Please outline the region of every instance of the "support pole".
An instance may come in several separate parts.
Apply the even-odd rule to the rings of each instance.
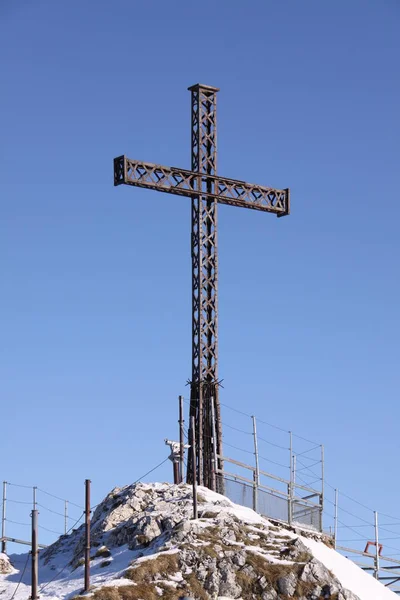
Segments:
[[[259,466],[258,442],[257,438],[256,417],[252,415],[253,433],[254,446],[255,466],[254,480],[253,493],[253,510],[257,512],[258,510],[258,488],[260,483]]]
[[[34,486],[33,489],[33,510],[36,510],[37,508],[37,486]]]
[[[297,459],[296,454],[293,454],[292,459],[293,478],[292,476],[293,487],[295,488],[296,481],[296,477]]]
[[[323,521],[324,501],[324,486],[325,488],[324,474],[325,470],[324,465],[324,447],[325,446],[321,445],[321,486],[320,507],[320,530],[322,533],[323,529]]]
[[[335,496],[334,517],[334,546],[336,550],[337,543],[337,539],[338,521],[338,500],[339,496],[338,489],[335,489]]]
[[[3,485],[2,508],[2,524],[1,535],[3,539],[1,546],[1,549],[2,553],[6,554],[7,546],[6,540],[4,539],[6,535],[6,512],[7,490],[7,482],[3,480]]]
[[[31,549],[31,559],[32,563],[31,574],[31,600],[37,600],[38,596],[38,511],[34,509],[31,514],[32,526]]]
[[[174,484],[176,484],[176,485],[180,483],[180,463],[176,459],[173,463],[173,472]]]
[[[290,463],[290,480],[288,488],[288,521],[291,525],[293,518],[293,450],[292,433],[293,432],[289,431],[289,441]]]
[[[375,543],[376,547],[375,564],[375,574],[374,572],[375,579],[379,580],[379,548],[378,521],[378,515],[377,511],[374,512],[375,522]]]
[[[66,536],[68,529],[68,500],[65,500],[64,503],[64,533]]]
[[[90,586],[90,523],[90,486],[91,482],[88,478],[85,481],[85,563],[84,586],[84,590],[86,593],[89,592]]]
[[[215,401],[214,397],[211,397],[211,411],[212,445],[212,490],[219,492],[221,487],[217,482],[220,478],[220,473],[217,474],[218,463],[217,452],[217,437],[216,432],[215,409]]]
[[[193,495],[193,519],[198,519],[197,500],[197,488],[196,457],[196,441],[195,422],[195,418],[193,415],[191,418],[191,455],[193,471],[193,479],[192,483]]]
[[[183,396],[179,396],[179,418],[180,440],[180,465],[179,482],[181,483],[183,482],[184,464],[184,427],[183,404]]]

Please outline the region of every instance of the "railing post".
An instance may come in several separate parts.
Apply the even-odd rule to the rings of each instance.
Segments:
[[[85,481],[85,562],[84,585],[84,591],[87,593],[90,589],[90,550],[91,546],[90,541],[90,515],[91,511],[90,506],[90,486],[91,482],[88,478]]]
[[[7,546],[6,540],[4,539],[6,535],[6,511],[7,489],[7,482],[3,480],[3,485],[2,508],[2,523],[1,534],[2,540],[1,549],[2,553],[6,554]]]
[[[193,415],[191,418],[191,456],[193,472],[192,474],[193,476],[192,492],[193,494],[193,519],[198,519],[197,500],[197,474],[196,451],[196,444],[195,423],[195,419]]]
[[[292,461],[293,459],[292,465],[293,475],[292,482],[294,487],[295,487],[296,481],[296,467],[297,465],[296,454],[293,454]]]
[[[31,560],[32,564],[31,573],[31,600],[37,600],[38,596],[38,511],[34,509],[31,514],[32,526],[31,549]]]
[[[256,423],[256,417],[252,415],[253,431],[254,444],[255,466],[254,478],[253,491],[253,510],[258,513],[258,489],[260,484],[259,463],[258,445]]]
[[[376,547],[375,564],[375,579],[379,580],[379,566],[380,568],[379,561],[379,545],[378,524],[378,515],[377,511],[374,511],[375,521],[375,543]]]
[[[184,482],[183,481],[184,475],[184,427],[183,404],[183,396],[179,396],[179,419],[180,441],[180,458],[179,462],[180,466],[180,483]]]
[[[288,520],[289,524],[292,524],[293,516],[293,452],[292,433],[293,432],[289,431],[289,441],[290,463],[290,481],[288,487]]]
[[[335,495],[334,516],[334,546],[336,550],[337,543],[337,539],[338,521],[338,502],[339,494],[338,489],[335,489]]]

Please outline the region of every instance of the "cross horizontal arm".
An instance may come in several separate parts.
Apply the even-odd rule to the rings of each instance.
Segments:
[[[129,159],[123,156],[114,159],[114,186],[126,184],[189,197],[199,194],[203,197],[217,200],[218,203],[274,213],[279,217],[288,215],[290,207],[289,189],[276,189],[213,175],[137,161]],[[210,187],[214,192],[209,192]]]

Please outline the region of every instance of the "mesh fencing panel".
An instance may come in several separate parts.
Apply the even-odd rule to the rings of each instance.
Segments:
[[[257,489],[257,512],[265,517],[288,522],[289,518],[289,498],[280,495],[271,491],[260,488]],[[225,489],[225,495],[232,501],[237,504],[250,508],[254,508],[254,490],[253,486],[244,482],[224,475]],[[294,500],[292,521],[320,531],[322,527],[321,510],[319,506],[313,507]]]
[[[225,477],[224,476],[225,484],[225,494],[229,499],[235,503],[249,508],[253,508],[253,486],[249,485],[237,480]]]
[[[321,507],[312,507],[293,501],[293,521],[312,528],[318,531],[322,531],[322,522]]]
[[[288,499],[263,489],[258,489],[258,500],[257,511],[262,515],[270,518],[284,521],[288,521],[289,507]]]

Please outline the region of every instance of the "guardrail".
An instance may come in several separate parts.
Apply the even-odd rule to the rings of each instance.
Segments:
[[[218,455],[219,462],[224,465],[224,469],[217,469],[217,474],[224,479],[225,495],[235,502],[248,507],[265,516],[292,524],[298,523],[305,526],[322,533],[323,496],[320,491],[277,476],[252,466],[225,456]],[[233,465],[237,468],[235,472],[227,471],[227,465]],[[236,472],[239,468],[241,473]]]

